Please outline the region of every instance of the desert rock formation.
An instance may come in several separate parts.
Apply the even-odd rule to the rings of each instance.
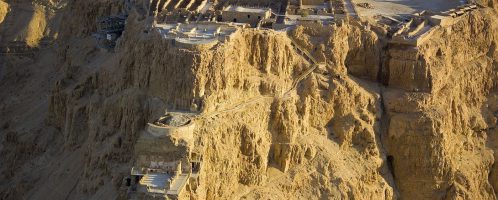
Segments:
[[[497,199],[498,188],[498,17],[495,0],[483,3],[484,7],[463,16],[451,27],[436,27],[429,41],[417,47],[388,43],[385,28],[349,20],[337,25],[317,26],[300,26],[288,33],[274,30],[238,29],[228,40],[209,47],[173,43],[154,31],[148,31],[147,6],[138,6],[128,16],[126,28],[114,51],[104,51],[97,48],[91,34],[96,30],[95,21],[98,16],[115,15],[123,10],[123,2],[114,0],[80,1],[0,1],[0,46],[10,49],[0,55],[0,177],[0,199],[126,199],[122,178],[128,175],[135,159],[133,154],[137,140],[147,124],[159,118],[167,110],[189,110],[200,113],[194,132],[194,144],[203,156],[199,187],[189,187],[179,199]],[[315,65],[297,51],[294,41],[324,65]],[[13,54],[12,42],[23,42],[30,54]]]

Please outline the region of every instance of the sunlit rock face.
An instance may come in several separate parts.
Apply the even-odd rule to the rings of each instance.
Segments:
[[[195,159],[201,162],[196,180],[191,178],[179,195],[179,199],[466,199],[496,199],[498,188],[498,61],[498,17],[493,9],[498,3],[490,1],[482,2],[483,7],[460,16],[450,26],[431,26],[431,35],[416,46],[391,42],[392,30],[385,26],[371,21],[361,23],[352,19],[329,25],[314,24],[299,26],[287,32],[236,26],[233,31],[211,43],[194,43],[187,39],[165,38],[161,32],[151,27],[150,2],[135,1],[126,21],[126,28],[112,51],[100,50],[91,36],[97,30],[96,21],[99,17],[123,13],[125,3],[120,1],[0,1],[0,43],[2,50],[0,57],[0,132],[0,178],[8,181],[0,184],[0,199],[128,199],[134,197],[126,183],[132,167],[155,159],[139,157],[140,152],[166,152],[162,160],[188,162]],[[153,123],[167,112],[182,112],[191,114],[187,135],[179,128],[158,136],[158,140],[143,137]]]

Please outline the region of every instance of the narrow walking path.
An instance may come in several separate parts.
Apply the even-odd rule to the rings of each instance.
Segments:
[[[307,51],[299,45],[291,38],[291,44],[298,53],[299,54],[304,57],[304,59],[308,61],[312,66],[301,74],[294,80],[290,89],[283,93],[283,95],[279,97],[277,96],[262,96],[250,99],[250,100],[237,104],[227,109],[219,111],[215,111],[210,113],[205,113],[198,116],[194,118],[194,120],[201,119],[207,119],[223,113],[240,110],[250,105],[267,100],[272,100],[275,98],[285,99],[289,97],[292,91],[296,90],[299,83],[310,75],[316,69],[320,66],[326,65],[326,63],[318,63],[314,57]]]
[[[346,9],[347,14],[352,17],[355,18],[359,18],[359,17],[354,7],[354,5],[352,1],[350,0],[344,0],[344,6]]]

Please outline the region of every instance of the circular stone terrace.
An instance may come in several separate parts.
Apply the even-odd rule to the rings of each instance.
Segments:
[[[191,23],[169,24],[156,24],[155,27],[158,32],[166,39],[173,39],[177,42],[186,44],[201,45],[216,43],[220,41],[222,42],[228,37],[232,34],[237,31],[238,27],[243,26],[243,25],[232,23],[210,22],[200,22],[196,23]]]

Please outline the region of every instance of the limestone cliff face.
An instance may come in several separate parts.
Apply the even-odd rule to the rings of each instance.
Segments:
[[[83,61],[73,60],[64,66],[63,79],[57,83],[51,99],[50,114],[50,123],[60,129],[65,139],[65,145],[68,149],[85,148],[85,167],[84,176],[77,187],[79,195],[89,194],[97,189],[95,179],[99,180],[103,173],[112,178],[112,183],[116,183],[124,170],[109,170],[129,162],[133,144],[140,130],[144,129],[144,123],[154,120],[167,109],[172,110],[186,110],[191,109],[213,117],[237,105],[258,103],[262,99],[264,103],[276,96],[289,89],[293,78],[305,70],[306,62],[296,54],[285,34],[247,30],[238,31],[225,43],[206,49],[165,39],[153,30],[150,34],[143,33],[144,22],[138,16],[132,15],[128,21],[129,25],[113,57],[101,65],[88,70],[78,67]],[[229,196],[230,187],[239,182],[251,185],[260,184],[264,179],[268,163],[269,136],[264,134],[267,127],[260,121],[252,121],[260,125],[262,129],[253,130],[246,122],[230,129],[229,125],[219,126],[220,130],[216,130],[215,125],[210,125],[215,118],[208,118],[198,131],[199,141],[206,151],[204,156],[206,163],[204,168],[206,176],[205,193],[198,193],[211,198]],[[87,51],[89,56],[93,56],[91,48],[77,49],[70,48],[61,52],[63,57],[71,57],[76,52]],[[216,151],[211,145],[221,148],[223,140],[231,141],[224,151]],[[240,146],[240,154],[229,155],[230,149]],[[221,188],[206,184],[214,180],[220,180]],[[224,158],[235,162],[233,166],[225,166]],[[264,117],[264,113],[255,112],[255,119]],[[221,168],[226,168],[222,177],[216,176]],[[114,141],[112,146],[99,142],[109,140]],[[106,179],[96,183],[108,184]],[[249,159],[240,159],[241,155],[247,156]],[[212,164],[209,158],[217,159]],[[92,59],[102,59],[98,56]]]
[[[388,166],[395,180],[395,185],[401,197],[422,199],[445,198],[449,199],[478,197],[484,199],[496,199],[492,186],[495,180],[493,151],[495,144],[496,115],[490,104],[496,95],[495,16],[491,10],[466,16],[458,23],[449,28],[440,28],[428,43],[417,48],[405,46],[383,44],[378,38],[370,36],[368,32],[361,34],[357,34],[354,26],[332,27],[329,32],[321,32],[313,28],[298,28],[292,33],[294,38],[301,39],[301,44],[312,51],[314,45],[306,45],[311,41],[330,42],[329,46],[342,47],[347,52],[329,53],[325,50],[313,49],[316,53],[321,53],[339,65],[332,73],[345,70],[340,67],[345,65],[347,72],[355,76],[368,78],[383,83],[386,87],[377,92],[381,95],[386,114],[382,116],[385,133],[380,134],[386,151],[384,163]],[[355,36],[345,40],[335,35]],[[341,123],[336,119],[332,118],[332,122]],[[364,58],[368,62],[358,62]],[[479,169],[479,173],[475,173],[474,169]],[[353,121],[350,119],[343,122]]]
[[[119,14],[123,12],[123,1],[109,0],[103,1],[93,1],[89,2],[77,1],[66,1],[67,5],[61,14],[66,19],[71,19],[65,21],[64,26],[61,26],[61,32],[60,30],[61,37],[64,37],[59,41],[66,41],[72,38],[88,36],[93,32],[96,31],[96,21],[99,17]]]
[[[134,161],[133,150],[140,132],[144,130],[146,123],[155,120],[167,110],[189,110],[199,113],[194,132],[195,146],[203,156],[199,188],[189,188],[183,198],[200,199],[328,199],[495,199],[498,188],[498,134],[497,130],[498,104],[498,63],[496,13],[486,9],[462,17],[461,21],[451,27],[438,29],[431,40],[418,48],[387,45],[381,35],[365,29],[364,24],[345,23],[341,26],[319,27],[299,27],[288,35],[272,31],[254,30],[239,30],[224,42],[215,45],[197,46],[166,40],[154,30],[149,30],[144,10],[140,7],[132,11],[127,21],[127,27],[114,52],[99,51],[90,37],[96,17],[119,13],[122,4],[110,1],[70,1],[66,11],[59,14],[71,22],[60,30],[56,47],[42,51],[36,57],[28,59],[13,57],[6,59],[7,79],[1,79],[0,89],[16,94],[11,97],[1,96],[0,119],[9,123],[1,124],[0,144],[1,158],[9,164],[0,167],[1,178],[13,181],[0,184],[0,198],[105,199],[125,198],[126,191],[119,191]],[[301,75],[312,67],[291,45],[291,39],[306,49],[321,62],[326,62],[307,76]]]
[[[476,2],[486,7],[488,7],[492,8],[496,10],[498,10],[498,2],[495,0],[477,0]]]
[[[496,147],[489,145],[495,136],[496,118],[492,113],[497,112],[489,108],[496,95],[497,68],[496,61],[496,38],[497,32],[496,15],[487,10],[480,13],[475,13],[465,16],[455,25],[445,28],[439,28],[427,43],[417,49],[403,49],[399,47],[390,50],[392,56],[388,66],[388,89],[384,94],[384,103],[390,121],[384,140],[387,150],[393,161],[395,180],[401,196],[417,198],[439,198],[452,199],[463,198],[496,199],[492,186],[494,181],[487,176],[493,171],[493,148],[496,152]],[[391,87],[404,89],[402,90],[390,89]]]
[[[196,130],[197,144],[203,151],[203,164],[200,187],[191,191],[191,196],[202,199],[253,197],[277,188],[277,195],[293,198],[317,198],[321,196],[331,196],[347,198],[360,198],[366,194],[374,198],[395,198],[395,194],[387,167],[383,162],[385,156],[379,142],[381,110],[379,88],[364,89],[356,81],[334,72],[334,79],[329,71],[336,71],[337,67],[330,65],[309,76],[286,96],[282,96],[284,92],[290,90],[293,81],[311,66],[298,54],[285,34],[250,30],[239,30],[224,43],[204,50],[163,39],[155,32],[144,34],[140,17],[131,15],[128,21],[129,27],[118,46],[116,54],[101,65],[86,69],[77,67],[82,61],[74,60],[66,64],[64,78],[58,82],[51,98],[50,122],[61,130],[67,149],[84,149],[85,170],[74,195],[87,195],[98,191],[98,184],[119,184],[119,176],[126,172],[120,165],[128,166],[131,161],[129,155],[138,133],[145,123],[155,119],[165,109],[188,109],[195,108],[205,116]],[[93,56],[91,48],[81,50],[70,48],[61,52],[66,59],[76,52],[88,51],[87,55]],[[275,170],[285,172],[280,175],[267,172]],[[332,58],[343,64],[345,58]],[[349,168],[362,162],[359,168]],[[113,141],[111,145],[106,145],[104,141]],[[331,185],[329,179],[337,180]],[[98,55],[92,59],[103,59]]]
[[[53,2],[37,1],[34,2],[22,0],[20,1],[9,1],[0,3],[0,44],[3,53],[10,47],[10,51],[15,51],[16,43],[21,43],[26,45],[30,48],[39,48],[42,44],[44,45],[54,40],[58,37],[61,19],[60,11]]]
[[[10,10],[9,5],[8,3],[2,1],[0,4],[0,22],[1,24],[4,20],[9,11]]]
[[[336,68],[334,69],[344,73],[347,68],[348,73],[361,78],[372,80],[378,80],[380,76],[380,70],[383,61],[383,53],[384,41],[374,32],[368,29],[366,25],[361,24],[357,22],[351,22],[351,24],[347,23],[334,26],[312,26],[308,27],[302,26],[298,27],[291,32],[290,36],[303,46],[319,60],[333,63]]]

